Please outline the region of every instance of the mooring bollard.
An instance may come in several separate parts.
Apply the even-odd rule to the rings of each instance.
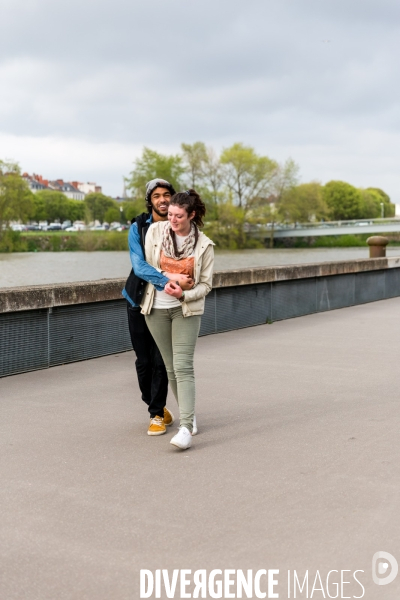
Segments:
[[[383,236],[372,236],[367,239],[367,243],[370,251],[369,256],[371,258],[375,258],[386,257],[386,247],[389,242],[388,238]]]

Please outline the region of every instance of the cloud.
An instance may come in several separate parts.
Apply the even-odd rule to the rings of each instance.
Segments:
[[[177,152],[181,141],[202,140],[218,149],[239,139],[278,160],[290,155],[300,164],[303,179],[343,178],[358,185],[379,185],[396,197],[399,187],[397,173],[391,166],[400,158],[395,139],[399,132],[397,57],[399,53],[398,0],[364,0],[362,4],[339,0],[293,2],[289,0],[218,0],[189,3],[184,0],[133,0],[68,0],[4,0],[0,25],[0,80],[3,86],[0,101],[0,139],[3,155],[10,155],[3,143],[14,140],[12,146],[24,169],[33,170],[32,164],[42,163],[40,170],[54,177],[52,155],[68,162],[57,166],[58,174],[65,177],[67,166],[77,173],[92,171],[94,156],[103,166],[102,153],[113,155],[108,166],[96,169],[100,182],[103,172],[110,193],[119,193],[120,179],[143,145]],[[79,148],[91,149],[86,156]]]

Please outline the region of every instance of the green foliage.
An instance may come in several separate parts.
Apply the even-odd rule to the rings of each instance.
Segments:
[[[76,220],[83,220],[85,217],[85,205],[82,201],[69,199],[61,192],[54,190],[42,190],[33,195],[33,209],[30,216],[31,220],[39,222],[44,220],[49,222],[69,220],[72,222]]]
[[[13,251],[17,251],[21,252],[26,251],[32,252],[41,251],[45,252],[48,251],[54,252],[61,251],[123,251],[127,250],[127,232],[122,232],[83,231],[74,233],[58,232],[30,234],[31,233],[23,233],[15,235],[15,232],[6,232],[13,235],[14,241],[4,248],[0,240],[0,252]]]
[[[170,182],[177,191],[182,188],[182,177],[185,171],[182,162],[182,157],[178,155],[164,155],[144,146],[142,157],[137,159],[134,164],[134,169],[127,180],[127,189],[132,190],[135,199],[145,198],[146,183],[155,178],[162,178]]]
[[[379,195],[369,190],[361,189],[360,190],[362,201],[361,214],[363,218],[379,218],[381,215],[381,199]]]
[[[233,250],[241,248],[249,248],[262,247],[262,243],[248,236],[245,231],[246,215],[245,209],[234,204],[231,197],[227,197],[220,202],[218,206],[218,218],[214,221],[207,221],[204,231],[215,243],[218,248]]]
[[[33,208],[33,196],[26,183],[21,176],[19,167],[17,163],[0,161],[0,240],[4,235],[4,233],[10,222],[14,220],[19,220],[23,221],[27,219],[31,213]]]
[[[137,216],[142,213],[147,211],[145,204],[144,198],[139,198],[136,200],[123,202],[123,209],[126,220],[132,222],[135,218]]]
[[[110,232],[106,232],[87,231],[77,233],[78,247],[79,250],[90,251],[95,251],[99,250],[104,251],[124,251],[128,249],[127,236],[127,232],[118,232],[114,231]]]
[[[86,207],[84,201],[78,200],[68,199],[67,202],[68,208],[67,215],[67,219],[72,222],[77,221],[84,221],[85,219]]]
[[[301,248],[307,248],[311,247],[316,248],[320,247],[323,248],[327,247],[330,248],[341,247],[345,248],[350,247],[363,247],[367,249],[366,240],[371,234],[348,234],[350,235],[326,236],[322,236],[298,238],[283,238],[275,240],[274,247]]]
[[[246,207],[249,202],[255,198],[269,195],[271,193],[273,180],[277,176],[278,164],[266,156],[259,156],[252,147],[246,146],[241,143],[235,143],[229,148],[224,149],[220,157],[221,164],[225,166],[223,177],[225,183],[236,199],[239,207]]]
[[[45,190],[33,195],[22,178],[17,163],[0,161],[0,247],[4,252],[17,248],[33,250],[125,249],[126,243],[120,233],[82,232],[76,234],[22,235],[6,232],[8,223],[13,220],[25,221],[29,218],[36,221],[77,220],[108,222],[133,220],[137,215],[145,211],[145,185],[149,180],[160,177],[170,181],[177,191],[193,186],[200,194],[206,205],[205,231],[220,248],[233,249],[259,247],[262,243],[252,238],[251,225],[261,228],[269,223],[318,221],[324,219],[342,220],[380,217],[383,203],[384,217],[394,217],[395,208],[387,194],[378,188],[357,189],[344,181],[331,181],[324,186],[314,182],[298,185],[298,165],[290,158],[281,164],[268,157],[257,154],[254,148],[237,142],[219,154],[200,141],[191,144],[181,143],[181,154],[165,155],[145,147],[127,181],[132,196],[121,205],[108,196],[97,193],[88,194],[83,201],[71,200],[59,191]],[[360,241],[358,236],[350,240],[346,237],[312,238],[310,242],[316,246],[354,245]]]
[[[34,210],[32,217],[34,221],[45,220],[52,222],[58,220],[61,222],[69,218],[69,200],[63,193],[55,190],[41,190],[34,195]]]
[[[330,181],[323,187],[323,197],[327,205],[331,220],[347,220],[362,218],[362,196],[360,191],[348,183],[341,181]]]
[[[212,147],[206,149],[206,154],[202,163],[202,184],[208,191],[215,205],[217,204],[221,195],[221,187],[223,183],[223,167],[217,154]]]
[[[328,217],[328,208],[324,198],[321,183],[313,182],[292,187],[284,192],[278,205],[278,213],[283,221],[291,222],[306,222],[319,221]]]
[[[374,188],[370,187],[365,190],[368,194],[372,195],[377,203],[379,203],[379,214],[376,216],[381,217],[381,203],[385,204],[383,205],[383,214],[384,218],[390,218],[395,216],[395,204],[391,203],[390,198],[384,191],[379,188]]]
[[[188,176],[190,188],[196,188],[196,185],[200,184],[203,176],[203,165],[207,158],[207,152],[205,144],[202,142],[196,142],[193,144],[188,144],[182,143],[181,145],[185,170]]]
[[[98,220],[102,223],[106,220],[105,217],[106,212],[110,209],[116,208],[119,213],[117,202],[110,197],[98,192],[94,192],[86,195],[84,202],[86,209],[86,218],[90,221]],[[119,221],[119,214],[117,219]]]
[[[3,234],[0,238],[0,253],[13,252],[24,252],[28,250],[28,246],[25,240],[21,238],[21,232],[15,232],[9,229],[8,229],[4,231],[3,230]]]
[[[298,183],[299,166],[295,162],[293,159],[289,158],[282,164],[277,165],[276,175],[274,179],[274,188],[273,192],[277,203],[279,203],[284,194],[289,191],[293,189]]]
[[[107,223],[118,222],[120,222],[121,218],[121,212],[118,207],[111,207],[106,210],[104,217],[104,221]]]

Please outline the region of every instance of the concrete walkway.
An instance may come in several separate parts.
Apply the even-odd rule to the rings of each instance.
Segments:
[[[324,582],[329,569],[349,570],[343,597],[361,596],[362,590],[351,576],[355,569],[365,589],[364,598],[390,600],[400,598],[400,575],[387,587],[372,583],[371,564],[373,553],[384,550],[400,559],[400,298],[198,339],[196,360],[199,432],[190,451],[180,452],[169,444],[172,433],[154,439],[145,435],[148,422],[145,408],[138,395],[132,352],[1,379],[0,459],[1,477],[0,600],[135,600],[139,598],[139,569],[178,569],[279,569],[279,598],[287,598],[287,569],[303,575],[308,568],[312,582],[318,569]],[[321,590],[311,597],[323,598]],[[176,407],[172,396],[168,405]]]

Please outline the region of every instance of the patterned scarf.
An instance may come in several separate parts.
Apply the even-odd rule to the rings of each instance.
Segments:
[[[172,259],[179,260],[187,258],[193,254],[198,238],[198,228],[192,221],[190,232],[185,241],[180,251],[178,251],[176,241],[175,235],[168,221],[164,229],[162,243],[162,250],[165,256]]]

